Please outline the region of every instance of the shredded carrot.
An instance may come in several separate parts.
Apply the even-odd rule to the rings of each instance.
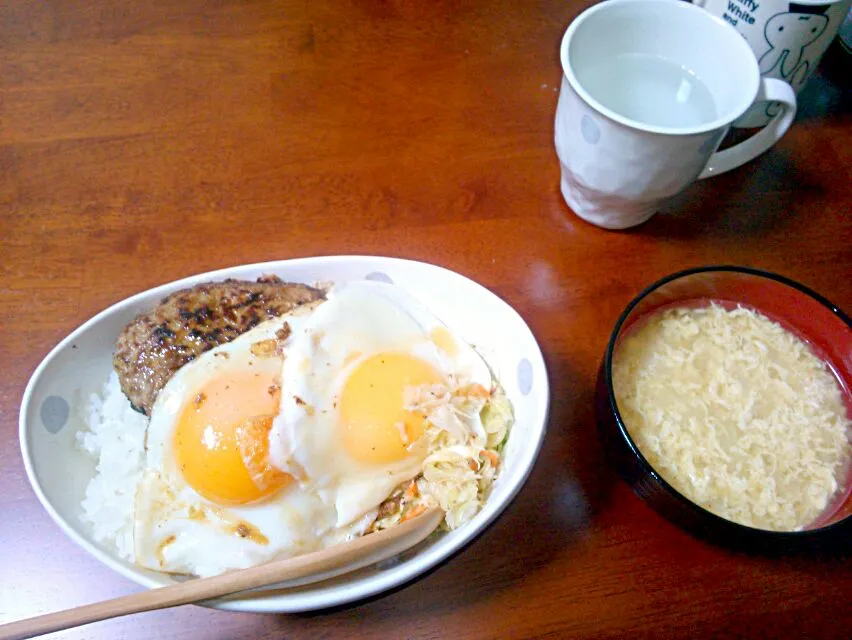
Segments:
[[[414,507],[406,514],[401,518],[400,522],[404,522],[419,515],[420,515],[426,511],[426,507],[422,504]]]
[[[491,463],[494,468],[497,468],[499,464],[499,457],[497,453],[491,450],[482,450],[479,455],[486,457]]]
[[[411,480],[404,492],[404,498],[407,500],[411,500],[417,497],[419,494],[418,488],[415,480]]]
[[[490,392],[478,383],[474,383],[459,389],[459,395],[470,397],[490,398]]]
[[[469,462],[469,468],[473,471],[478,471],[480,466],[478,462],[477,461],[473,459],[469,459],[468,464]]]

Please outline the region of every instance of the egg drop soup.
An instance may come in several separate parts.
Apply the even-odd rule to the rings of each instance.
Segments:
[[[841,386],[830,368],[800,339],[760,313],[741,307],[729,310],[715,303],[703,308],[669,308],[650,315],[633,327],[616,348],[613,363],[613,384],[617,405],[627,430],[648,462],[679,492],[708,511],[742,525],[774,531],[797,531],[819,522],[849,489],[850,451],[850,421]]]

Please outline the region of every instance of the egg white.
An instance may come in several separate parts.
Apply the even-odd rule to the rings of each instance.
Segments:
[[[262,324],[232,341],[203,354],[177,371],[161,391],[152,410],[146,437],[146,469],[136,495],[134,540],[137,564],[154,570],[206,576],[320,549],[364,533],[376,516],[378,507],[399,484],[421,473],[426,442],[411,443],[408,456],[394,463],[370,464],[356,460],[339,440],[336,402],[351,370],[376,353],[403,352],[426,361],[452,385],[474,383],[491,388],[491,372],[476,351],[400,288],[383,283],[359,282],[333,287],[324,303],[304,306],[292,314]],[[293,483],[266,499],[240,506],[221,506],[201,496],[186,482],[179,469],[173,444],[176,425],[183,409],[206,381],[249,370],[281,375],[280,409],[274,420],[269,443],[270,462],[295,477]],[[252,353],[253,344],[273,339],[287,321],[290,331],[282,357],[260,357]],[[472,428],[484,431],[476,419]]]
[[[384,283],[363,281],[336,286],[328,293],[328,299],[291,338],[282,369],[283,386],[280,411],[270,433],[270,460],[295,477],[305,491],[317,496],[336,513],[336,526],[343,527],[374,517],[377,508],[399,484],[418,475],[427,452],[423,441],[409,445],[409,456],[393,463],[369,464],[356,460],[346,449],[339,439],[337,400],[350,372],[366,359],[380,353],[396,352],[409,354],[428,362],[451,383],[478,383],[489,390],[492,383],[490,370],[479,355],[463,340],[456,336],[431,313],[398,287]],[[436,329],[443,338],[436,343]]]
[[[230,342],[208,351],[177,371],[161,391],[153,408],[146,436],[146,469],[136,495],[134,537],[136,560],[142,566],[160,571],[206,576],[237,568],[252,566],[275,558],[296,555],[325,547],[358,534],[368,525],[368,521],[352,523],[349,527],[340,528],[333,508],[316,495],[307,493],[295,482],[262,501],[240,506],[220,506],[202,497],[184,479],[177,465],[173,443],[176,423],[184,406],[207,380],[246,370],[280,373],[281,357],[257,357],[251,350],[252,344],[273,339],[286,320],[294,333],[298,332],[310,315],[312,308],[304,308],[296,313],[264,323]]]

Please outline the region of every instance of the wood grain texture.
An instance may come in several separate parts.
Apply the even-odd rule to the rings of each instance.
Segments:
[[[342,575],[394,557],[424,541],[444,520],[444,512],[439,509],[430,509],[395,526],[314,552],[269,562],[217,575],[174,583],[160,588],[145,590],[117,598],[0,625],[0,637],[4,640],[20,640],[123,616],[205,601],[308,576]]]
[[[545,352],[553,393],[549,432],[532,478],[503,517],[470,546],[429,575],[382,597],[329,612],[286,616],[232,614],[192,607],[112,621],[62,635],[68,638],[349,638],[548,638],[849,637],[852,566],[848,559],[770,559],[734,553],[699,542],[661,519],[619,482],[603,461],[594,430],[592,399],[595,370],[617,315],[634,294],[661,275],[699,264],[732,263],[767,268],[802,281],[849,311],[852,304],[852,121],[849,93],[830,75],[815,76],[803,93],[801,115],[786,137],[764,157],[738,170],[691,187],[643,227],[620,233],[603,231],[576,219],[561,199],[551,133],[559,80],[558,43],[566,25],[589,2],[576,0],[396,0],[162,1],[0,0],[0,487],[0,620],[5,621],[130,593],[136,588],[101,565],[63,536],[37,502],[24,475],[17,442],[17,412],[26,380],[45,353],[64,335],[104,307],[140,290],[190,274],[243,263],[312,255],[370,253],[426,260],[471,276],[511,303],[529,323]]]

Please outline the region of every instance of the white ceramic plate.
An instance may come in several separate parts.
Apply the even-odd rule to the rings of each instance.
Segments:
[[[430,569],[471,540],[502,512],[524,483],[533,466],[544,435],[549,402],[547,373],[538,344],[522,318],[507,304],[479,284],[451,271],[424,263],[380,257],[338,256],[300,259],[248,265],[206,273],[160,286],[119,302],[90,319],[55,347],[36,369],[25,390],[20,414],[19,433],[26,473],[41,503],[66,534],[103,563],[146,588],[161,586],[173,581],[169,576],[141,569],[120,559],[112,550],[94,541],[80,516],[85,487],[94,474],[94,461],[75,446],[75,434],[82,426],[83,406],[89,394],[100,390],[110,374],[114,340],[125,324],[171,292],[206,281],[234,278],[252,280],[263,274],[276,274],[284,280],[309,283],[319,281],[343,282],[364,279],[391,281],[401,286],[481,352],[501,382],[514,407],[516,421],[505,448],[505,464],[486,505],[470,523],[450,533],[435,535],[415,548],[389,560],[328,581],[283,589],[259,591],[208,603],[219,609],[256,612],[300,612],[344,604],[391,589]]]

